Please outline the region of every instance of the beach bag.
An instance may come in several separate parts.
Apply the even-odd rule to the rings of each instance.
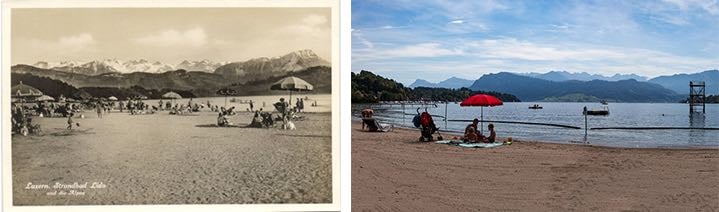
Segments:
[[[418,128],[421,126],[420,119],[421,116],[418,114],[419,115],[415,115],[412,122],[413,122],[414,126]]]

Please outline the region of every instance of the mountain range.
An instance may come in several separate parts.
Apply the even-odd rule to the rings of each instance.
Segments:
[[[612,76],[605,76],[597,74],[591,74],[584,72],[571,73],[566,71],[552,71],[545,73],[534,73],[536,72],[520,74],[523,75],[528,76],[536,78],[543,79],[551,81],[566,81],[570,80],[589,81],[595,80],[614,81],[618,81],[622,80],[633,79],[637,81],[646,81],[648,77],[641,76],[634,74],[616,74]]]
[[[683,96],[678,95],[677,93],[654,83],[642,82],[632,79],[616,81],[610,81],[598,80],[586,81],[572,80],[559,82],[536,78],[512,73],[502,72],[495,74],[488,74],[483,76],[472,84],[469,89],[476,90],[486,90],[514,94],[523,101],[579,101],[586,100],[590,101],[599,99],[616,102],[677,102],[681,100]]]
[[[708,70],[702,72],[690,74],[677,74],[669,76],[662,76],[651,79],[647,82],[655,83],[663,86],[680,94],[688,95],[690,90],[689,85],[689,81],[704,81],[706,86],[706,94],[719,94],[719,70]]]
[[[512,74],[555,82],[576,81],[580,81],[587,82],[595,80],[608,81],[613,82],[627,80],[634,80],[640,82],[647,82],[660,85],[679,94],[685,95],[689,93],[689,81],[704,81],[706,84],[706,94],[719,94],[719,70],[708,70],[702,72],[687,74],[678,74],[666,76],[661,76],[650,79],[646,77],[633,74],[616,74],[612,76],[606,76],[595,74],[591,74],[584,72],[576,73],[572,73],[564,71],[552,71],[545,73],[514,73]],[[470,87],[474,81],[455,77],[453,77],[435,84],[422,79],[418,79],[408,87],[434,87],[451,88]]]
[[[144,59],[124,61],[114,59],[98,60],[87,62],[67,61],[52,63],[40,61],[32,65],[18,64],[11,67],[11,72],[18,75],[25,74],[57,80],[79,89],[88,88],[121,88],[140,87],[144,89],[159,90],[172,90],[192,92],[197,96],[212,96],[218,88],[229,87],[237,89],[239,95],[250,95],[271,94],[283,91],[269,91],[269,85],[282,78],[289,76],[299,77],[314,85],[313,93],[327,93],[331,91],[331,64],[311,51],[306,49],[271,58],[266,57],[256,58],[241,62],[220,63],[207,60],[193,61],[185,60],[176,65],[170,65],[157,61],[152,62]]]
[[[89,75],[96,75],[108,73],[130,73],[134,72],[159,73],[181,69],[189,70],[193,71],[212,72],[224,63],[213,63],[208,60],[194,61],[185,61],[175,66],[156,61],[152,62],[144,59],[123,61],[116,59],[105,59],[86,62],[70,61],[65,61],[53,63],[42,61],[37,62],[32,66],[45,69],[50,69],[59,71]]]
[[[269,58],[265,57],[257,58],[241,62],[228,63],[217,68],[214,73],[230,78],[234,78],[236,81],[245,82],[270,78],[283,75],[288,72],[297,71],[316,66],[331,66],[329,62],[321,58],[312,51],[310,50],[300,50],[278,57]]]
[[[197,96],[214,96],[216,90],[225,87],[230,87],[234,88],[238,91],[238,95],[252,95],[280,93],[284,91],[270,91],[269,88],[271,84],[284,77],[293,76],[301,78],[316,87],[311,93],[329,93],[331,89],[331,68],[326,66],[311,67],[297,71],[286,72],[282,75],[248,82],[239,82],[221,75],[213,73],[199,72],[180,70],[170,71],[159,73],[148,73],[144,72],[122,73],[113,72],[95,75],[89,75],[77,73],[59,71],[50,69],[44,69],[27,65],[16,65],[11,67],[12,74],[27,74],[39,77],[45,77],[53,80],[57,80],[77,88],[102,87],[127,88],[138,86],[146,89],[163,90],[181,90],[193,92]]]
[[[441,88],[449,88],[453,89],[465,87],[469,87],[475,81],[471,80],[454,77],[452,77],[437,83],[432,83],[425,80],[419,79],[418,79],[413,83],[408,86],[408,87],[413,88],[420,87]]]
[[[227,77],[231,77],[238,81],[246,82],[256,80],[260,80],[283,75],[289,72],[302,70],[316,66],[330,66],[330,63],[316,55],[312,50],[306,49],[293,52],[280,56],[271,58],[265,57],[256,58],[241,62],[215,62],[208,60],[191,61],[185,60],[175,65],[168,64],[157,61],[150,61],[143,59],[126,61],[115,59],[96,60],[87,62],[73,61],[51,62],[40,61],[31,65],[35,67],[69,73],[74,73],[86,75],[99,75],[111,73],[121,73],[125,74],[138,72],[147,73],[161,73],[178,70],[184,70],[192,72],[198,72],[215,73]]]

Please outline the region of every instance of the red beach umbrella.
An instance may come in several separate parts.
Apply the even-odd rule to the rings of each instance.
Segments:
[[[482,131],[483,125],[483,108],[486,107],[490,107],[503,105],[503,102],[497,98],[493,96],[485,94],[478,94],[471,96],[463,101],[463,102],[459,105],[463,107],[472,106],[476,106],[481,107],[481,113],[480,117],[482,121],[480,123],[480,132]]]

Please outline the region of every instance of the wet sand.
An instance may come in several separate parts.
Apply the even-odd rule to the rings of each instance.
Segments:
[[[13,199],[15,205],[156,204],[240,204],[263,203],[330,203],[332,199],[331,184],[331,113],[305,113],[306,120],[295,122],[297,130],[287,131],[276,128],[267,129],[251,128],[215,128],[217,114],[213,112],[201,112],[191,116],[176,116],[161,112],[151,115],[132,115],[116,112],[104,114],[102,119],[97,118],[95,113],[85,112],[86,119],[75,119],[81,126],[71,131],[65,130],[67,118],[35,118],[34,122],[42,125],[44,136],[14,136],[12,142]],[[229,119],[242,127],[251,121],[251,113],[241,113]],[[87,188],[52,188],[56,183],[71,184],[76,182],[81,186],[87,182]],[[48,185],[48,189],[28,189],[28,183],[41,187]],[[95,183],[102,183],[105,188],[89,188]],[[65,195],[47,195],[55,191],[65,191]]]
[[[644,149],[610,148],[585,145],[555,144],[522,141],[516,142],[509,146],[487,149],[463,148],[441,144],[416,142],[419,135],[419,130],[399,129],[386,133],[375,133],[363,132],[359,123],[353,120],[352,132],[352,211],[719,211],[719,149]]]

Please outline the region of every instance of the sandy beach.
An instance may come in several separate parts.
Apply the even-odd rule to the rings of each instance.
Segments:
[[[93,112],[85,112],[86,119],[75,118],[81,126],[71,131],[65,130],[67,118],[35,118],[33,122],[42,125],[44,136],[14,136],[12,142],[12,162],[13,200],[15,205],[154,204],[240,204],[263,203],[328,203],[332,202],[331,175],[331,113],[304,113],[305,120],[295,122],[297,130],[287,131],[276,128],[265,129],[255,128],[215,128],[217,113],[207,111],[185,116],[170,115],[165,111],[150,115],[131,115],[114,111],[99,118]],[[231,122],[244,126],[251,122],[251,113],[242,112],[230,118]],[[63,188],[53,188],[59,182]]]
[[[352,121],[352,211],[719,211],[719,149],[644,149],[612,148],[584,145],[543,143],[517,140],[513,145],[487,149],[464,148],[436,143],[418,143],[419,131],[411,129],[398,129],[385,133],[363,132],[358,121]]]

